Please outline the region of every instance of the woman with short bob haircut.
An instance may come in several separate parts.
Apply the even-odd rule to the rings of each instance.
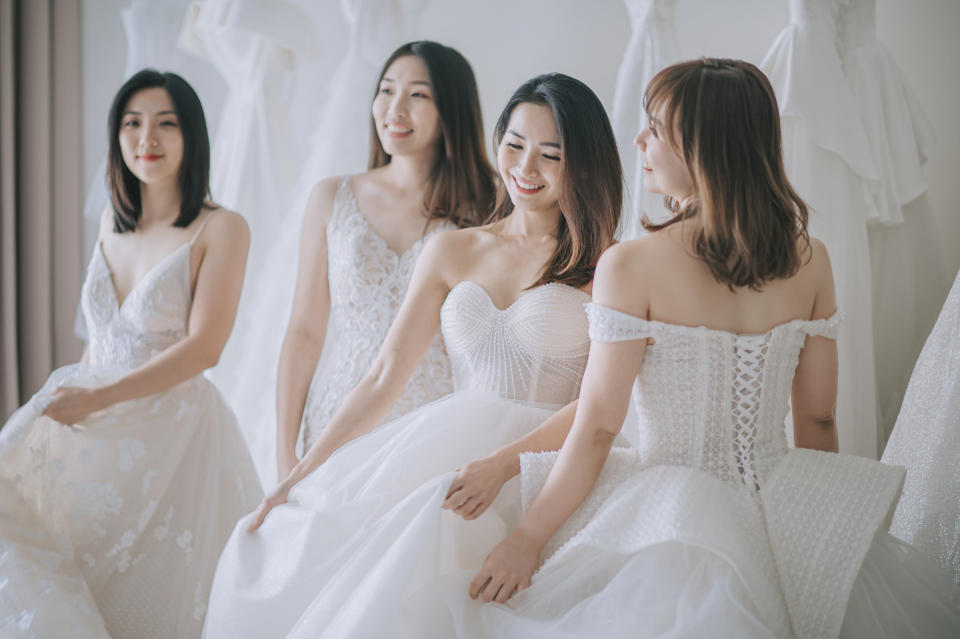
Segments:
[[[40,391],[13,415],[0,432],[0,541],[6,558],[0,590],[0,620],[21,619],[19,629],[34,637],[199,637],[207,595],[220,549],[234,521],[262,495],[234,415],[202,372],[215,364],[231,329],[242,285],[249,235],[244,218],[208,200],[209,148],[202,107],[192,88],[178,75],[144,69],[130,78],[115,95],[109,118],[109,177],[112,204],[102,214],[99,235],[81,292],[81,305],[90,336],[82,362],[55,370]]]
[[[371,107],[369,170],[361,174],[325,179],[314,186],[304,214],[296,290],[290,320],[280,353],[276,400],[278,481],[285,479],[298,460],[298,447],[305,451],[317,440],[351,389],[362,380],[401,305],[416,262],[428,238],[440,230],[473,227],[489,214],[495,195],[494,173],[484,153],[482,117],[473,72],[467,60],[454,49],[432,41],[415,41],[401,46],[388,57],[378,77]],[[397,417],[451,392],[449,361],[438,336],[393,407],[383,418]],[[253,416],[259,414],[255,399],[249,406]],[[244,411],[248,400],[241,398],[237,410]],[[249,371],[250,379],[260,379],[256,371]]]
[[[784,175],[777,103],[768,79],[753,65],[742,61],[704,58],[667,67],[655,76],[644,95],[650,123],[635,139],[643,155],[644,189],[663,194],[677,214],[645,237],[612,246],[598,262],[589,311],[591,347],[578,402],[560,412],[520,443],[462,468],[457,501],[477,495],[489,500],[509,477],[519,474],[526,513],[518,525],[488,556],[468,587],[471,598],[508,605],[475,608],[445,599],[458,631],[443,636],[604,637],[708,636],[763,637],[957,636],[960,626],[955,587],[915,550],[886,533],[885,524],[897,501],[904,469],[836,453],[837,332],[840,321],[829,258],[822,242],[807,235],[807,209]],[[637,428],[636,447],[613,447],[622,427]],[[783,425],[791,406],[796,448],[788,448]],[[631,400],[638,422],[624,425]]]
[[[484,523],[468,530],[441,509],[456,468],[473,457],[484,455],[526,434],[577,395],[588,347],[585,310],[596,258],[612,243],[622,204],[622,177],[613,132],[600,101],[584,83],[559,73],[533,77],[516,91],[499,118],[495,138],[503,196],[488,223],[478,227],[447,231],[431,236],[421,254],[402,305],[371,368],[346,399],[318,439],[256,512],[241,520],[220,558],[204,634],[209,639],[247,633],[261,637],[284,637],[289,633],[327,637],[423,636],[442,620],[431,614],[417,615],[410,634],[403,634],[409,599],[419,585],[433,594],[450,591],[442,582],[454,570],[479,567],[478,558],[517,520],[517,502],[489,509]],[[374,429],[395,400],[438,332],[442,333],[452,365],[455,392]]]

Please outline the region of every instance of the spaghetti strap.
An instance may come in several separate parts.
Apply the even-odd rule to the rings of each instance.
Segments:
[[[200,224],[196,232],[188,244],[192,245],[196,240],[199,236],[203,229],[210,219],[219,214],[216,212],[211,212]]]

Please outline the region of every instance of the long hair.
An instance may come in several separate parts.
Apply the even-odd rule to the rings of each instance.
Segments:
[[[622,207],[623,187],[622,169],[612,128],[602,104],[590,88],[578,80],[560,73],[550,73],[537,76],[526,82],[513,93],[495,126],[494,143],[498,148],[506,132],[513,109],[522,102],[550,107],[555,119],[562,155],[559,204],[561,215],[557,231],[557,245],[540,278],[533,286],[556,282],[580,288],[592,280],[596,264],[603,251],[613,243]],[[514,211],[514,205],[504,191],[488,222],[504,219]]]
[[[441,136],[438,145],[437,160],[431,171],[424,200],[424,207],[428,219],[446,219],[461,228],[477,225],[491,210],[496,194],[495,174],[484,151],[484,137],[481,110],[474,73],[466,59],[456,50],[438,43],[424,40],[407,43],[395,50],[386,61],[377,80],[377,87],[392,63],[400,57],[415,56],[421,59],[427,68],[434,102],[439,113]],[[391,159],[381,145],[375,123],[371,116],[369,169],[387,165]]]
[[[754,65],[738,60],[703,58],[666,67],[654,77],[645,91],[644,104],[648,115],[660,117],[662,134],[686,162],[695,191],[683,207],[668,197],[667,204],[676,214],[661,224],[653,224],[644,216],[643,227],[654,232],[685,219],[692,222],[693,250],[706,264],[717,281],[731,287],[749,287],[758,291],[765,282],[794,275],[809,252],[808,207],[791,186],[784,170],[779,113],[774,92],[766,76]]]
[[[181,199],[180,213],[172,225],[178,227],[188,227],[207,204],[209,197],[210,148],[207,127],[201,102],[192,87],[177,74],[149,69],[143,69],[135,74],[122,85],[113,99],[108,115],[108,150],[107,179],[113,212],[114,232],[121,233],[135,230],[141,216],[141,183],[125,164],[119,144],[120,127],[124,111],[130,98],[140,90],[159,87],[167,91],[176,112],[183,141],[183,154],[178,173],[178,183]]]

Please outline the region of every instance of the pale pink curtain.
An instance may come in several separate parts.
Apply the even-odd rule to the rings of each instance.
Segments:
[[[78,359],[82,348],[72,331],[82,278],[81,89],[80,3],[73,0],[0,0],[0,322],[0,413],[5,418],[38,389],[52,368]]]

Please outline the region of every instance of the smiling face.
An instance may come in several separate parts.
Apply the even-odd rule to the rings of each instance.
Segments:
[[[155,87],[138,91],[131,96],[123,110],[119,133],[119,144],[125,165],[142,183],[149,184],[170,181],[176,182],[183,155],[183,138],[175,109],[169,94],[164,88]]]
[[[533,211],[559,208],[558,200],[561,194],[562,154],[556,123],[552,110],[546,104],[520,103],[511,112],[508,126],[498,148],[497,162],[501,178],[515,207]]]
[[[372,113],[379,138],[385,152],[390,155],[412,155],[425,152],[434,153],[442,133],[439,115],[433,96],[428,69],[419,56],[408,55],[396,59],[387,69],[382,78],[372,106]]]
[[[642,181],[644,189],[650,192],[670,196],[679,202],[693,193],[694,189],[693,180],[685,161],[665,134],[664,125],[660,117],[666,110],[660,107],[651,115],[649,126],[641,131],[635,138],[635,144],[643,154],[643,166]]]

